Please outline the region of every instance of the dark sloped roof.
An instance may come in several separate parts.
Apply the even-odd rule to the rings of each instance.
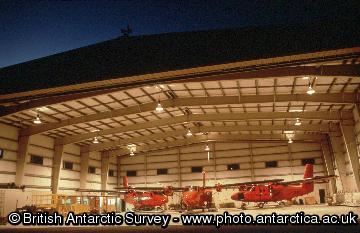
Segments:
[[[318,23],[307,25],[281,27],[267,26],[193,32],[174,33],[155,35],[130,37],[126,38],[122,37],[85,47],[19,64],[0,69],[0,94],[12,93],[61,86],[114,78],[203,66],[249,60],[328,50],[360,46],[360,20],[355,21],[341,21],[325,23]]]

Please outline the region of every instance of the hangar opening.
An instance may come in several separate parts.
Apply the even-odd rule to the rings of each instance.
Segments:
[[[296,28],[290,27],[264,27],[163,34],[147,36],[123,37],[55,55],[0,69],[0,184],[0,215],[4,216],[17,208],[33,204],[43,208],[54,208],[58,211],[92,212],[113,211],[120,212],[133,209],[137,204],[127,200],[119,190],[148,190],[155,186],[160,189],[136,200],[148,200],[154,195],[165,194],[166,199],[161,199],[161,210],[168,211],[189,206],[178,193],[184,190],[199,190],[209,186],[213,191],[203,206],[194,206],[201,209],[244,208],[242,201],[246,196],[245,191],[256,190],[259,195],[269,195],[269,201],[279,185],[289,185],[298,180],[299,185],[308,186],[304,179],[328,176],[334,177],[327,182],[314,184],[313,190],[305,195],[298,195],[285,203],[313,205],[322,203],[360,205],[359,134],[360,38],[356,22],[347,22],[341,25],[313,24]],[[307,167],[311,168],[312,177],[306,177]],[[257,185],[266,180],[270,181],[265,185]],[[244,191],[235,195],[234,189]],[[227,187],[235,183],[233,190]],[[262,201],[258,206],[265,207]]]

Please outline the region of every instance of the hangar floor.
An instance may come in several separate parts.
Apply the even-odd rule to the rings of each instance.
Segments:
[[[241,232],[278,232],[280,231],[287,232],[360,232],[360,225],[354,226],[322,225],[307,225],[285,226],[276,225],[268,226],[256,226],[252,225],[248,226],[240,225],[238,226],[223,226],[218,229],[214,226],[201,226],[201,232],[239,232],[241,229]],[[250,208],[246,210],[242,210],[233,208],[225,209],[215,212],[211,212],[214,214],[220,214],[226,211],[232,214],[237,214],[240,212],[254,216],[261,214],[270,214],[274,212],[278,214],[294,214],[300,211],[303,211],[307,214],[316,214],[320,216],[327,214],[334,214],[339,215],[348,213],[351,211],[360,216],[360,207],[342,206],[312,205],[300,206],[297,205],[281,207],[277,207],[271,206],[266,206],[262,209],[248,207]],[[0,232],[4,233],[7,232],[73,232],[94,232],[95,228],[97,232],[159,232],[163,230],[160,227],[146,226],[103,226],[61,227],[45,227],[39,226],[35,227],[15,226],[7,225],[5,226],[0,226]],[[171,221],[170,226],[163,231],[170,232],[199,232],[199,226],[181,226],[181,224],[176,224]],[[166,211],[174,217],[180,216],[180,213],[173,211]]]

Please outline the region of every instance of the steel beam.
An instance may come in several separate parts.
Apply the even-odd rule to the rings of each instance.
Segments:
[[[19,136],[18,141],[18,153],[16,163],[16,173],[15,184],[18,186],[24,185],[24,178],[25,172],[26,158],[28,153],[29,143],[29,136]]]
[[[190,106],[210,106],[236,104],[257,103],[287,102],[292,101],[314,102],[331,103],[348,104],[357,102],[357,94],[351,93],[337,93],[333,94],[327,93],[322,94],[321,93],[312,95],[302,94],[292,94],[270,95],[239,96],[228,96],[206,97],[176,98],[178,99],[160,101],[164,108]],[[20,135],[32,135],[71,125],[88,122],[100,120],[144,112],[151,111],[155,109],[157,102],[152,102],[124,108],[78,117],[72,118],[58,122],[44,124],[37,126],[31,126],[25,129],[21,130]]]
[[[322,153],[325,165],[326,170],[326,175],[335,175],[335,169],[333,157],[332,152],[329,145],[328,140],[322,140],[321,143]],[[336,181],[337,180],[333,179],[329,181],[330,192],[331,196],[337,193],[336,185]]]
[[[171,125],[194,121],[198,122],[211,121],[233,121],[265,119],[294,119],[298,118],[303,119],[318,119],[338,121],[342,119],[345,120],[352,120],[352,111],[338,112],[332,112],[324,111],[322,112],[271,112],[249,113],[235,113],[213,114],[200,114],[184,115],[136,124],[98,131],[89,133],[74,135],[56,139],[56,144],[65,144],[63,145],[74,143],[88,139],[93,137],[133,131]],[[290,130],[313,131],[327,132],[331,130],[329,125],[324,124],[318,125],[306,125],[304,124],[300,126],[288,125],[265,125],[223,126],[218,128],[216,127],[201,127],[197,128],[200,132],[223,131],[257,131],[280,130]]]
[[[106,190],[107,188],[108,178],[109,166],[110,160],[109,153],[108,151],[104,151],[103,153],[102,151],[101,164],[101,188],[102,190]]]
[[[351,169],[353,173],[353,174],[352,178],[355,180],[354,185],[356,186],[356,190],[353,189],[352,191],[360,191],[360,187],[359,168],[359,154],[357,146],[356,139],[354,131],[355,125],[345,125],[341,123],[340,126],[341,126],[341,130],[345,144],[346,153],[347,153],[350,164]]]
[[[87,149],[81,148],[80,157],[81,157],[81,161],[80,168],[81,166],[80,173],[80,189],[87,189],[87,179],[88,175],[89,161],[89,153]]]
[[[52,171],[51,184],[52,194],[57,194],[59,186],[60,174],[61,169],[63,160],[64,145],[55,145],[54,152],[54,156],[53,160]]]
[[[151,151],[155,151],[167,148],[175,147],[179,147],[189,145],[200,143],[204,143],[207,141],[225,142],[232,141],[242,141],[246,142],[257,141],[288,141],[284,134],[252,134],[230,135],[215,135],[209,134],[211,135],[201,135],[187,139],[180,139],[175,141],[162,143],[158,143],[154,145],[138,146],[137,149],[137,153],[139,153]],[[296,134],[293,139],[295,141],[320,141],[327,137],[325,134]],[[129,151],[125,148],[119,148],[121,149],[110,150],[110,156],[121,156],[128,155]]]
[[[57,88],[52,88],[25,92],[0,95],[0,103],[9,105],[10,103],[25,101],[27,102],[13,106],[3,107],[0,108],[0,116],[4,116],[28,109],[64,102],[64,98],[68,101],[80,98],[78,97],[66,97],[76,92],[80,95],[84,94],[87,98],[98,95],[101,93],[107,93],[121,89],[139,87],[150,83],[183,82],[196,82],[218,80],[243,79],[274,78],[302,76],[333,77],[360,77],[360,65],[336,65],[312,66],[290,66],[295,57],[304,55],[287,56],[286,57],[267,59],[267,63],[263,61],[264,59],[221,65],[203,67],[151,74],[128,77],[124,77],[116,79],[86,83]],[[347,49],[346,53],[352,53],[359,48]],[[323,60],[330,52],[326,51],[327,55],[321,55]],[[277,64],[272,64],[276,60],[282,61]],[[280,63],[284,63],[281,67]]]
[[[230,132],[243,131],[245,127],[245,131],[251,131],[255,130],[259,131],[280,130],[294,130],[299,131],[306,130],[320,132],[328,132],[332,130],[326,125],[311,125],[297,126],[289,125],[291,126],[265,125],[261,126],[218,126],[200,127],[196,127],[190,128],[193,134],[197,134],[207,132]],[[162,133],[148,135],[121,140],[104,142],[105,143],[94,144],[89,146],[89,151],[100,151],[109,148],[115,147],[121,145],[125,145],[134,143],[145,142],[153,140],[159,140],[164,139],[170,137],[176,137],[184,135],[187,133],[187,130],[177,130],[175,131],[170,131]],[[246,130],[246,127],[247,127],[252,130]]]

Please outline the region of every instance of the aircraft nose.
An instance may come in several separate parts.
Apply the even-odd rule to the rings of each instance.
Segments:
[[[232,200],[237,200],[237,201],[245,199],[244,198],[244,194],[240,192],[233,194],[231,197]]]
[[[231,199],[233,200],[237,200],[238,198],[238,193],[235,193],[231,195]]]

